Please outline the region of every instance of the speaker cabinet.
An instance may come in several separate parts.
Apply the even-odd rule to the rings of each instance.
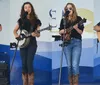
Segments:
[[[9,61],[9,56],[8,55],[4,53],[0,53],[0,85],[10,85],[10,67],[9,63],[10,59]]]

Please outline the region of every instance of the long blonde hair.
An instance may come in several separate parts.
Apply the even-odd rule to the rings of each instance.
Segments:
[[[72,22],[76,21],[77,19],[77,13],[75,5],[72,3],[67,3],[65,7],[64,6],[64,11],[66,11],[66,7],[69,5],[71,5],[73,9],[72,8],[73,14],[72,15],[72,19],[70,20],[68,19],[70,18],[66,17],[67,20]]]

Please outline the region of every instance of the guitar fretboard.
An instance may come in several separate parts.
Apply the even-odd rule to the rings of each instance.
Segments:
[[[85,18],[80,21],[78,21],[80,22],[76,24],[82,24],[86,22],[86,19]],[[73,26],[69,27],[69,28],[70,32],[73,28]],[[76,25],[75,23],[74,27]]]
[[[37,32],[41,32],[45,30],[51,30],[51,26],[38,30],[37,31]]]

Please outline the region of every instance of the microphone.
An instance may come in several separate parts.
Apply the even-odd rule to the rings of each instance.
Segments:
[[[25,19],[27,17],[28,13],[27,11],[25,12],[24,13],[22,17],[22,19]]]
[[[70,11],[68,10],[66,10],[63,16],[65,17],[69,15]]]

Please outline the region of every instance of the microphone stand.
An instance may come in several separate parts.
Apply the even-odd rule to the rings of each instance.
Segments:
[[[10,69],[10,73],[12,70],[12,69],[14,62],[15,59],[18,46],[20,40],[18,40],[16,45],[15,48],[14,54],[12,58]],[[20,32],[21,35],[22,31],[22,29]],[[22,27],[21,26],[21,28],[22,28]]]
[[[64,47],[66,46],[64,36],[65,38],[66,32],[66,20],[64,16],[63,20],[64,24],[63,22],[64,28],[64,32],[62,42],[63,43],[59,45],[62,47],[61,57],[60,62],[60,68],[59,77],[59,81],[58,85],[62,85],[60,84],[61,80],[61,76],[62,68],[63,59]]]
[[[64,47],[67,46],[67,42],[65,42],[65,39],[64,39],[66,35],[66,15],[68,18],[68,14],[71,12],[68,10],[64,13],[66,14],[63,14],[63,21],[64,29],[64,33],[62,39],[63,37],[62,42],[62,44],[58,45],[62,47],[61,55],[60,64],[60,68],[59,77],[59,81],[58,85],[61,85],[61,75],[62,69],[63,57],[64,51]]]

